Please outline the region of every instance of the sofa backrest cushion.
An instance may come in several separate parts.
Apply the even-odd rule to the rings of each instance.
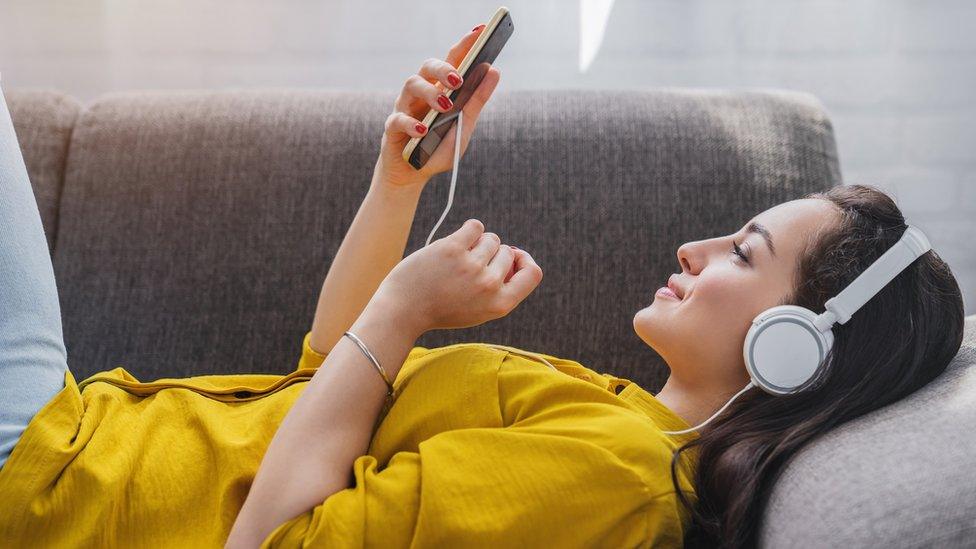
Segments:
[[[54,249],[57,230],[59,204],[71,134],[75,123],[83,108],[79,102],[71,97],[58,92],[45,90],[31,91],[3,90],[31,181],[50,250]]]
[[[107,95],[89,107],[76,125],[68,158],[55,263],[62,299],[69,363],[79,378],[121,365],[141,379],[212,373],[256,372],[281,373],[294,369],[302,335],[310,326],[322,280],[368,188],[385,122],[396,94],[329,91],[252,91],[248,92],[160,92]],[[478,122],[477,132],[461,164],[455,201],[436,238],[454,231],[466,218],[475,217],[507,241],[531,252],[545,271],[544,282],[510,316],[475,328],[426,333],[417,344],[430,347],[461,341],[491,341],[576,359],[599,371],[611,372],[653,389],[662,386],[667,367],[633,331],[633,315],[652,301],[654,293],[679,266],[674,253],[681,242],[735,232],[752,216],[771,206],[840,183],[836,152],[830,121],[816,99],[801,93],[705,90],[599,91],[498,91]],[[406,253],[419,249],[446,204],[449,173],[434,178],[423,192]]]

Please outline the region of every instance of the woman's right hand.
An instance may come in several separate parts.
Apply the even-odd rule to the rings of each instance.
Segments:
[[[439,239],[407,256],[396,265],[379,286],[375,295],[384,306],[393,306],[406,312],[406,316],[417,322],[415,329],[421,334],[429,330],[471,327],[505,316],[523,301],[541,282],[544,272],[527,252],[502,244],[498,235],[484,230],[484,226],[479,220],[469,219],[455,232]]]
[[[409,76],[394,104],[393,111],[387,118],[374,174],[379,180],[400,187],[423,187],[432,176],[451,169],[458,126],[454,123],[424,166],[418,170],[402,159],[403,150],[411,138],[424,136],[428,130],[421,122],[430,109],[447,113],[455,107],[451,104],[446,108],[438,102],[440,96],[450,104],[448,96],[451,91],[460,87],[463,82],[451,78],[462,78],[457,69],[486,26],[478,25],[451,47],[445,59],[430,58],[424,61],[418,72]],[[463,130],[459,156],[463,157],[477,124],[481,112],[491,96],[500,79],[500,70],[490,65],[487,71],[463,107]]]

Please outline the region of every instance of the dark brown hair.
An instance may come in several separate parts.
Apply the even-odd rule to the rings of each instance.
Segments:
[[[699,436],[677,449],[672,460],[672,479],[680,500],[691,512],[692,522],[685,538],[686,546],[733,548],[757,546],[765,507],[775,482],[791,458],[807,444],[830,429],[905,397],[941,374],[960,349],[964,326],[964,313],[961,291],[947,264],[932,249],[911,263],[845,323],[833,325],[834,344],[809,388],[796,394],[774,397],[754,387],[741,396],[725,412],[699,431]],[[840,224],[812,237],[798,261],[794,291],[781,302],[823,313],[825,301],[838,293],[901,237],[907,226],[901,212],[892,199],[877,188],[863,185],[844,185],[803,197],[828,200],[842,210]],[[675,471],[682,453],[691,450],[696,502],[692,504],[679,488]]]

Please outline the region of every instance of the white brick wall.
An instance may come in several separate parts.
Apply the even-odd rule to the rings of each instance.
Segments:
[[[518,29],[498,62],[504,88],[638,88],[664,86],[793,88],[812,92],[822,99],[834,121],[845,181],[875,184],[890,190],[911,221],[926,230],[938,252],[949,262],[964,288],[967,314],[976,313],[976,44],[976,2],[964,0],[617,0],[611,12],[602,47],[588,73],[578,73],[579,6],[577,1],[506,0]],[[395,89],[429,56],[442,57],[457,37],[488,17],[499,4],[496,0],[441,1],[347,0],[225,0],[2,0],[0,7],[0,66],[6,87],[55,87],[87,101],[106,91],[140,88],[314,87]]]

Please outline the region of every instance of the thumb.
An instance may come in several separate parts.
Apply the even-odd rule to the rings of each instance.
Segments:
[[[472,130],[477,119],[486,103],[487,103],[500,80],[500,71],[492,65],[487,71],[476,89],[466,103],[463,109],[465,124],[467,126],[470,120]]]
[[[516,267],[518,259],[520,253],[525,253],[510,245],[508,246],[512,249],[513,255],[513,262],[510,268],[503,281],[505,283],[509,282],[511,278],[517,271]]]
[[[543,277],[543,271],[528,252],[516,248],[515,253],[514,274],[503,284],[502,293],[507,294],[511,298],[515,300],[517,305],[523,300],[540,284]]]

